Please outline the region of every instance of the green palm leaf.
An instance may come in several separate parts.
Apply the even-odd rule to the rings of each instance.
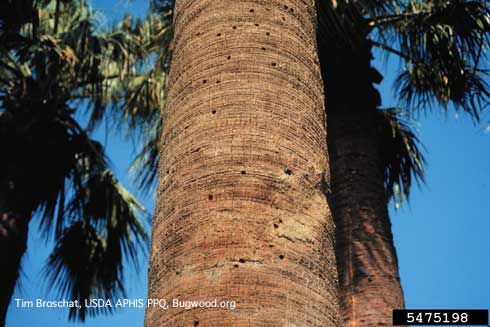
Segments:
[[[415,132],[411,128],[409,120],[403,118],[401,109],[380,109],[376,110],[376,122],[379,151],[384,169],[384,177],[385,187],[388,197],[394,200],[395,208],[402,204],[404,197],[408,199],[413,182],[413,178],[419,185],[424,182],[424,173],[425,159],[422,150],[422,145]]]
[[[116,125],[134,129],[144,118],[160,116],[164,78],[148,68],[157,43],[168,36],[168,29],[156,17],[141,22],[128,17],[108,31],[102,31],[97,28],[93,12],[84,0],[49,0],[33,2],[25,1],[16,3],[9,11],[24,10],[14,23],[0,13],[0,149],[3,155],[0,167],[9,182],[1,184],[3,194],[7,194],[7,199],[15,199],[26,211],[39,214],[41,233],[48,238],[54,237],[56,246],[44,271],[51,282],[59,286],[60,295],[81,301],[95,297],[114,298],[124,294],[123,267],[126,260],[137,268],[139,255],[145,255],[148,243],[146,223],[148,216],[141,204],[120,184],[110,169],[102,145],[90,137],[91,130],[104,119],[112,119]],[[70,310],[70,319],[84,320],[88,314],[109,313],[105,309],[89,310],[83,308]],[[74,117],[76,112],[88,114],[90,118],[88,128],[82,127]],[[20,197],[17,189],[23,187],[30,189]],[[163,52],[157,60],[165,60]]]

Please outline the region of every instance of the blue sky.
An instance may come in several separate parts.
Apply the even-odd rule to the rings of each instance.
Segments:
[[[401,277],[408,308],[490,308],[489,252],[490,212],[490,134],[484,132],[484,127],[475,127],[463,113],[458,117],[454,113],[444,114],[435,112],[420,116],[418,127],[421,139],[425,146],[428,164],[426,172],[427,184],[420,189],[414,188],[409,203],[397,211],[391,210],[394,237],[399,259]],[[73,326],[143,326],[144,309],[128,309],[117,312],[113,315],[89,318],[86,324],[67,323],[67,310],[21,309],[11,305],[7,319],[7,327],[40,326],[58,327]],[[29,299],[56,299],[55,294],[49,293],[50,285],[42,278],[41,270],[51,249],[49,244],[45,244],[37,235],[35,225],[31,225],[28,251],[23,260],[22,286],[13,297]],[[128,170],[133,153],[133,144],[120,136],[105,145],[119,179],[134,192]],[[135,15],[145,15],[148,1],[109,0],[93,0],[93,6],[104,14],[108,23],[113,19],[121,17],[125,11]],[[128,271],[128,298],[141,298],[146,296],[147,261],[142,258],[140,272]],[[387,74],[380,88],[383,98],[383,105],[388,107],[396,105],[391,86],[393,76]],[[397,63],[374,61],[382,73],[397,68]],[[152,212],[154,198],[142,199],[143,204]],[[96,136],[104,141],[104,130],[99,130]],[[490,113],[483,117],[490,122]]]

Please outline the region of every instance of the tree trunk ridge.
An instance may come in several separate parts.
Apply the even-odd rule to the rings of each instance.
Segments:
[[[265,326],[338,327],[337,273],[333,246],[334,228],[324,192],[329,183],[323,92],[316,47],[316,10],[314,0],[289,1],[213,0],[179,0],[175,7],[175,46],[170,73],[167,105],[165,110],[157,203],[154,219],[149,276],[149,298],[196,300],[236,301],[236,309],[202,308],[188,310],[181,308],[147,309],[145,326]]]

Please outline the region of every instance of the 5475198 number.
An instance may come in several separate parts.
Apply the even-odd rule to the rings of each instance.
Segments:
[[[467,326],[471,325],[476,326],[483,325],[488,326],[488,310],[393,310],[393,325],[431,325],[462,326],[466,325]]]

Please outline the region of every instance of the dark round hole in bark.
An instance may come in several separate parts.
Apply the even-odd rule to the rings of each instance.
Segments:
[[[215,114],[216,114],[216,112],[218,111],[214,110],[210,113]]]
[[[286,9],[287,11],[288,7],[287,5],[286,5],[284,5],[284,9]]]
[[[273,248],[275,246],[271,244],[270,243],[269,248]]]
[[[231,56],[229,56],[228,55],[227,60],[230,60],[231,58]]]
[[[219,84],[220,82],[220,80],[217,80],[216,83]]]
[[[198,326],[199,325],[199,321],[194,321],[194,326]]]
[[[275,67],[277,64],[273,62],[273,63],[270,64]]]
[[[275,229],[279,228],[279,226],[276,222],[273,226],[275,227],[273,228],[277,228]]]
[[[282,20],[285,21],[287,19],[284,17],[282,17]]]
[[[285,256],[281,254],[280,256],[279,254],[279,259],[282,260],[283,260]]]
[[[292,171],[288,168],[287,169],[286,168],[284,172],[288,175],[292,175]]]
[[[255,26],[258,27],[260,25],[256,23]]]
[[[243,169],[241,172],[242,175],[245,175],[246,173],[245,169],[244,171]]]
[[[270,36],[270,32],[266,32],[266,35],[269,36]]]
[[[254,11],[254,9],[250,9],[250,12],[253,13]]]
[[[237,29],[237,27],[235,26],[233,26],[232,29]]]
[[[289,9],[291,10],[289,11],[294,12],[294,9],[292,8]]]
[[[267,49],[264,47],[262,47],[261,50],[264,51]]]
[[[240,263],[245,263],[245,259],[241,258],[239,260]]]
[[[175,272],[177,276],[181,274],[177,271]]]
[[[218,33],[217,35],[218,37],[221,36],[221,33]]]
[[[234,268],[238,268],[240,266],[238,264],[234,264]]]
[[[205,84],[207,83],[207,80],[204,80],[202,81],[204,85]]]
[[[214,198],[212,194],[209,194],[208,196],[208,200],[213,200],[213,198]]]

